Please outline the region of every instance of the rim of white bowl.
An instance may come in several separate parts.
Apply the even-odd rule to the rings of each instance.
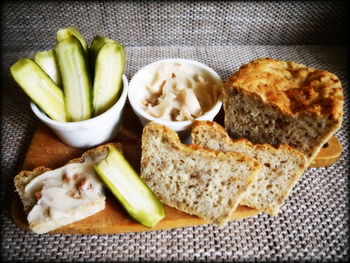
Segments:
[[[112,111],[116,108],[119,107],[123,108],[124,106],[128,91],[128,81],[124,73],[122,77],[123,81],[123,90],[117,102],[109,109],[103,113],[95,117],[86,120],[75,122],[66,122],[54,120],[47,116],[35,103],[31,101],[30,104],[32,110],[37,117],[44,122],[57,127],[66,128],[72,128],[75,126],[81,126],[82,128],[88,125],[93,122],[97,122],[101,121],[106,118],[110,111]]]
[[[223,82],[220,76],[213,69],[206,65],[200,62],[193,60],[189,59],[175,58],[169,58],[167,59],[161,59],[146,65],[136,72],[134,76],[130,80],[128,92],[128,98],[130,103],[132,107],[136,112],[136,113],[140,115],[144,118],[164,125],[176,125],[183,126],[190,125],[195,120],[206,120],[208,115],[214,114],[218,113],[222,105],[222,98],[219,98],[213,107],[208,111],[207,111],[202,115],[198,117],[193,120],[179,121],[169,121],[160,119],[153,116],[147,113],[141,106],[134,96],[132,96],[133,84],[138,76],[146,69],[151,66],[164,62],[172,61],[176,61],[193,64],[205,69],[216,77],[220,80],[223,86]]]

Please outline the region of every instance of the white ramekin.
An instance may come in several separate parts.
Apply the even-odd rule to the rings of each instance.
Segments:
[[[178,133],[182,139],[186,141],[192,126],[193,120],[179,121],[168,121],[164,120],[154,117],[145,111],[142,107],[140,103],[137,98],[137,94],[140,87],[136,84],[139,78],[142,78],[143,74],[147,73],[148,68],[165,62],[175,62],[186,63],[194,65],[204,70],[213,76],[219,81],[222,87],[223,83],[220,77],[214,70],[207,66],[202,63],[193,60],[185,59],[174,58],[172,59],[166,59],[157,61],[153,63],[149,64],[142,68],[134,75],[129,84],[128,94],[128,98],[133,109],[133,110],[138,117],[142,125],[145,126],[147,123],[152,121],[168,127],[172,129]],[[222,105],[222,95],[213,107],[202,115],[195,119],[198,120],[208,120],[212,121],[219,111]]]
[[[78,148],[87,148],[99,145],[109,141],[115,137],[117,133],[121,128],[123,111],[127,96],[128,88],[128,81],[125,75],[123,75],[123,89],[119,99],[109,110],[93,118],[87,120],[76,122],[63,122],[50,119],[35,103],[31,102],[30,105],[32,110],[38,119],[52,129],[61,141],[70,146]]]

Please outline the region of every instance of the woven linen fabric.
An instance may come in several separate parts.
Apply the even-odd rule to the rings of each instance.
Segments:
[[[346,97],[343,127],[336,133],[343,146],[342,157],[333,166],[322,168],[311,168],[306,171],[294,188],[278,215],[274,217],[262,214],[246,219],[230,222],[224,227],[210,225],[141,233],[131,233],[108,235],[70,235],[46,234],[40,235],[25,231],[16,226],[11,217],[11,197],[14,190],[13,178],[20,169],[31,138],[37,126],[37,122],[29,107],[29,100],[14,83],[8,72],[9,66],[22,56],[32,56],[35,51],[11,52],[3,53],[1,65],[2,79],[2,149],[1,165],[2,169],[1,192],[1,253],[3,261],[90,261],[94,262],[113,261],[273,261],[345,261],[349,260],[349,119],[349,96],[348,75],[346,75],[346,62],[347,48],[342,46],[304,45],[288,46],[256,45],[237,46],[155,47],[126,47],[127,59],[126,74],[129,80],[140,67],[159,59],[176,57],[193,59],[204,63],[213,68],[224,79],[243,64],[255,58],[268,56],[274,58],[294,61],[333,72],[341,79]]]
[[[2,43],[1,66],[1,179],[0,183],[1,255],[3,261],[155,261],[283,261],[287,260],[304,261],[349,261],[349,91],[347,69],[346,27],[348,14],[347,1],[35,1],[10,1],[1,4]],[[27,97],[14,82],[9,73],[9,67],[22,56],[32,57],[36,51],[52,48],[55,43],[55,34],[58,29],[69,25],[76,26],[90,42],[96,34],[116,39],[126,47],[127,57],[126,74],[129,80],[142,66],[160,59],[176,57],[193,59],[204,63],[213,68],[224,79],[243,64],[255,58],[268,57],[294,61],[333,72],[341,79],[345,93],[344,118],[343,124],[337,135],[343,146],[343,153],[337,163],[329,167],[308,169],[293,190],[278,216],[274,217],[262,214],[246,219],[231,222],[223,228],[210,225],[141,233],[132,233],[109,235],[39,235],[20,229],[11,219],[11,202],[14,191],[13,178],[21,169],[29,145],[38,123],[30,109]]]
[[[349,11],[346,1],[180,1],[21,1],[5,2],[2,9],[2,33],[3,49],[11,51],[21,51],[29,48],[37,50],[51,48],[55,42],[55,33],[59,28],[69,25],[75,26],[81,30],[89,41],[97,34],[117,39],[126,46],[165,46],[182,45],[187,46],[236,45],[321,44],[344,43],[347,35],[346,26]]]

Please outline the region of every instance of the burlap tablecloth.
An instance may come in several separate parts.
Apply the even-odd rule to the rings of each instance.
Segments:
[[[347,69],[347,49],[345,41],[345,23],[348,12],[346,4],[339,2],[237,2],[233,1],[205,2],[101,2],[45,2],[29,2],[7,3],[2,5],[1,103],[1,256],[4,261],[151,261],[273,261],[295,260],[344,261],[349,259],[349,92]],[[151,232],[108,235],[39,235],[24,231],[16,226],[10,215],[11,196],[14,190],[13,178],[21,168],[29,144],[38,123],[29,107],[29,100],[15,84],[8,72],[8,67],[21,57],[33,55],[35,51],[51,48],[54,44],[54,36],[57,29],[69,25],[77,26],[90,42],[96,33],[117,39],[126,47],[127,59],[126,74],[129,80],[139,68],[158,59],[176,57],[198,60],[213,68],[225,79],[242,64],[260,56],[294,61],[333,72],[341,79],[346,97],[343,124],[337,135],[343,146],[343,153],[338,163],[326,168],[312,168],[307,170],[295,187],[278,216],[274,217],[263,214],[247,219],[231,222],[223,228],[211,225]]]

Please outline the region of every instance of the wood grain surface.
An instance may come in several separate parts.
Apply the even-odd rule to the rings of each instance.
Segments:
[[[106,206],[104,210],[94,215],[51,232],[61,234],[106,234],[149,231],[174,228],[178,228],[206,224],[204,220],[169,207],[165,206],[166,212],[166,217],[159,222],[154,228],[147,228],[136,222],[131,218],[126,213],[113,195],[107,192],[106,197]],[[34,135],[26,156],[23,166],[23,170],[32,170],[39,166],[44,166],[53,169],[57,168],[63,165],[68,161],[81,155],[87,149],[79,149],[70,147],[62,143],[48,127],[40,124]],[[123,153],[135,170],[139,173],[140,169],[142,127],[137,118],[131,109],[128,103],[125,110],[123,128],[113,141],[120,142],[123,144]],[[21,201],[17,193],[14,196],[12,204],[12,216],[15,222],[22,228],[28,230],[28,225]],[[257,210],[243,206],[239,206],[230,219],[237,220],[253,216],[258,214]],[[222,111],[215,121],[222,122]]]
[[[107,234],[133,232],[151,231],[164,229],[177,228],[206,224],[205,221],[195,216],[190,215],[166,206],[166,217],[162,220],[153,228],[147,228],[136,222],[128,216],[114,196],[107,192],[106,197],[106,206],[104,210],[94,215],[51,232],[51,233],[68,234]],[[81,155],[87,149],[79,149],[70,147],[62,143],[48,127],[40,124],[34,135],[26,156],[23,166],[23,170],[32,170],[39,166],[44,166],[53,169],[57,168],[63,165],[68,161]],[[142,127],[128,103],[125,109],[123,128],[113,141],[120,142],[123,144],[123,153],[135,170],[139,173],[140,169]],[[316,167],[331,165],[339,158],[342,149],[340,143],[336,137],[332,137],[327,146],[323,148],[311,166]],[[12,216],[15,222],[23,229],[28,229],[28,225],[22,204],[17,193],[15,193],[12,204]],[[232,215],[231,220],[237,220],[246,218],[257,215],[260,211],[244,206],[238,206],[236,210]],[[222,110],[214,120],[223,126],[223,112]]]
[[[340,158],[342,151],[342,146],[340,142],[336,136],[332,136],[329,140],[323,147],[310,165],[310,167],[324,167],[329,166],[333,164]]]

